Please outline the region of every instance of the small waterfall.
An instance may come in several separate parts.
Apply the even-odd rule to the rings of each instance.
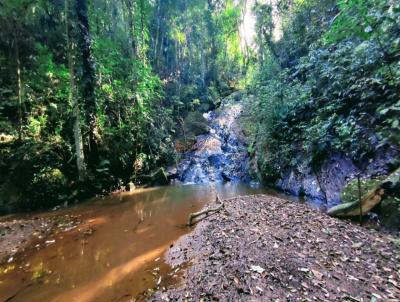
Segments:
[[[213,182],[236,181],[249,182],[250,178],[248,174],[249,157],[245,143],[238,135],[239,128],[237,122],[243,110],[243,105],[239,99],[231,96],[223,100],[219,109],[203,114],[208,122],[210,129],[209,133],[197,136],[195,144],[191,150],[183,155],[177,166],[178,179],[184,183],[192,183],[201,184]]]

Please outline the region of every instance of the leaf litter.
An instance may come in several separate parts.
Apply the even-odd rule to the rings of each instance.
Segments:
[[[363,227],[327,216],[304,205],[265,195],[255,195],[226,200],[224,210],[208,217],[197,225],[193,232],[183,237],[166,252],[166,260],[174,269],[183,267],[179,283],[157,291],[151,296],[150,301],[269,301],[273,300],[288,301],[400,301],[400,250],[397,244],[399,238],[394,235]]]

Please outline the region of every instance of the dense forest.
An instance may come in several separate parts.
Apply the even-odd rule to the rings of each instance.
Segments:
[[[274,41],[273,34],[274,26],[271,7],[267,5],[261,6],[257,9],[257,31],[260,42],[259,57],[259,68],[250,89],[257,95],[256,104],[252,104],[249,108],[257,118],[253,126],[257,144],[254,147],[259,156],[264,177],[275,179],[284,168],[300,166],[311,166],[317,170],[324,161],[333,153],[343,153],[359,166],[373,158],[378,150],[390,149],[398,155],[399,131],[399,70],[400,48],[399,5],[394,1],[296,1],[290,2],[280,1],[276,9],[280,17],[281,35],[279,41]]]
[[[131,182],[140,182],[140,176],[149,174],[158,167],[173,163],[176,157],[174,142],[188,113],[200,110],[204,112],[214,107],[220,94],[229,94],[245,72],[239,41],[238,30],[241,8],[230,1],[223,3],[202,0],[190,1],[103,0],[87,1],[0,1],[0,50],[1,70],[0,81],[1,105],[0,109],[1,141],[0,175],[2,208],[17,205],[29,208],[44,207],[116,189]],[[197,128],[205,128],[199,121]]]
[[[345,159],[365,175],[374,175],[373,167],[379,172],[393,170],[398,165],[400,118],[400,5],[395,0],[323,0],[250,1],[246,0],[75,0],[18,0],[14,1],[0,0],[0,182],[1,186],[0,203],[2,212],[17,208],[29,209],[52,206],[127,187],[129,183],[146,184],[159,169],[175,164],[181,153],[191,148],[194,136],[209,131],[201,113],[218,108],[222,99],[240,89],[246,104],[246,118],[243,122],[249,140],[248,149],[253,162],[252,169],[254,176],[265,183],[274,184],[281,178],[281,187],[297,194],[309,194],[300,184],[293,191],[284,181],[286,175],[295,172],[299,179],[311,171],[317,176],[327,160]],[[248,14],[252,16],[254,39],[248,39]]]
[[[0,301],[14,302],[205,301],[400,301],[400,0],[0,0]]]

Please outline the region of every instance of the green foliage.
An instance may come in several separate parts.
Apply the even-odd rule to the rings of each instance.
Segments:
[[[333,43],[352,38],[360,38],[364,40],[368,40],[374,32],[374,30],[380,31],[379,24],[382,20],[383,16],[382,12],[384,12],[387,1],[381,0],[342,0],[338,2],[339,12],[335,18],[330,30],[323,36],[326,43]]]
[[[343,153],[360,163],[372,157],[377,149],[383,146],[399,146],[398,116],[399,102],[400,70],[398,62],[400,56],[399,39],[400,4],[383,1],[339,1],[337,6],[331,1],[316,1],[308,0],[289,3],[291,9],[280,12],[282,21],[282,40],[274,41],[268,36],[258,36],[263,59],[263,63],[249,89],[256,90],[255,102],[248,105],[253,114],[248,122],[254,142],[252,149],[256,154],[265,179],[273,180],[290,167],[310,166],[315,168],[322,164],[331,153]],[[269,19],[271,8],[263,6],[259,12],[258,28],[272,31],[274,26]],[[295,31],[301,27],[304,31]]]
[[[46,142],[42,140],[39,144],[35,138],[25,140],[23,145],[17,142],[4,143],[0,145],[0,151],[3,161],[3,170],[8,177],[2,181],[10,183],[17,188],[20,194],[19,198],[16,202],[18,206],[24,209],[31,209],[47,207],[55,205],[63,201],[68,193],[68,178],[72,177],[74,173],[73,168],[68,168],[65,164],[71,156],[69,147],[60,139],[54,139],[53,142]],[[7,195],[11,198],[13,196]]]
[[[150,45],[153,38],[149,22],[155,9],[155,3],[148,1],[88,1],[92,56],[95,63],[96,127],[99,140],[98,159],[88,158],[89,151],[88,126],[83,118],[85,100],[78,79],[82,76],[83,68],[77,41],[77,23],[74,1],[69,1],[69,11],[65,11],[64,1],[0,1],[0,142],[1,166],[0,191],[10,197],[1,205],[7,208],[11,200],[24,210],[51,206],[67,201],[72,201],[98,193],[107,192],[138,177],[138,173],[147,174],[174,161],[172,105],[166,101],[164,83],[150,65]],[[78,179],[74,139],[74,108],[69,97],[71,92],[81,105],[81,129],[86,160],[96,162],[87,172],[87,177],[82,184]],[[66,44],[66,14],[68,14],[70,38],[72,49]],[[72,60],[75,86],[71,86],[68,54]],[[134,168],[138,158],[143,161],[140,173]],[[20,192],[12,199],[11,190]]]
[[[166,93],[173,98],[175,103],[183,102],[182,106],[177,106],[175,114],[184,117],[187,112],[193,109],[190,104],[193,99],[200,99],[199,110],[206,111],[215,107],[215,100],[221,95],[227,95],[237,88],[241,78],[245,73],[244,58],[240,44],[239,29],[241,18],[242,1],[223,1],[217,2],[204,0],[186,1],[180,0],[178,1],[160,1],[157,5],[153,19],[151,31],[154,38],[154,48],[151,54],[154,65],[167,82]]]

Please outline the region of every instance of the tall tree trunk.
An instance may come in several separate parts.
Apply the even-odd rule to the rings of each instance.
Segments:
[[[157,20],[156,33],[154,43],[154,62],[156,70],[158,70],[159,62],[159,55],[162,55],[158,53],[159,44],[160,34],[160,17],[161,19],[160,13],[161,5],[160,0],[159,0],[156,2],[157,8],[156,18]]]
[[[21,141],[23,137],[22,124],[23,117],[22,114],[23,92],[22,86],[21,69],[20,57],[19,46],[19,39],[17,31],[16,32],[14,38],[15,49],[16,69],[17,79],[18,109],[18,124],[19,122],[18,139]]]
[[[91,41],[88,17],[87,0],[75,0],[75,7],[77,15],[79,33],[78,34],[78,48],[81,54],[82,62],[82,74],[81,78],[82,94],[85,106],[85,118],[89,128],[89,142],[88,163],[95,164],[98,159],[98,139],[96,115],[95,78],[95,70],[91,50]]]
[[[141,29],[141,38],[140,53],[143,64],[146,65],[146,55],[145,50],[146,52],[145,41],[145,19],[145,11],[144,0],[140,0],[140,11]]]
[[[136,57],[137,55],[137,47],[135,39],[134,17],[134,15],[133,0],[126,0],[125,3],[128,12],[128,16],[129,36],[129,42],[131,51],[131,55],[132,59]]]
[[[249,47],[247,39],[247,33],[246,28],[244,22],[245,22],[245,18],[247,11],[247,0],[244,0],[243,3],[242,9],[242,13],[241,24],[243,32],[243,37],[240,38],[244,41],[244,50],[243,48],[244,55],[244,59],[243,57],[245,67],[247,67],[249,62]]]
[[[111,12],[112,10],[111,17],[112,25],[111,36],[110,38],[115,42],[117,34],[118,29],[117,28],[118,12],[117,1],[111,1]]]
[[[73,109],[73,119],[74,121],[73,126],[74,140],[76,161],[78,173],[79,180],[82,181],[86,178],[86,167],[84,159],[83,144],[80,123],[80,112],[79,105],[78,101],[76,97],[76,88],[74,66],[74,61],[73,57],[74,45],[70,42],[69,17],[69,0],[65,0],[65,18],[66,34],[67,54],[68,58],[69,78],[70,82],[69,101],[72,105]]]
[[[204,93],[206,94],[206,66],[204,50],[204,46],[203,39],[200,39],[200,45],[201,53],[200,51],[201,63],[201,72],[202,88]]]
[[[210,57],[211,65],[209,68],[209,77],[210,81],[213,81],[216,86],[218,86],[217,75],[218,74],[217,69],[216,60],[217,62],[217,51],[218,53],[215,36],[216,38],[216,30],[212,15],[215,8],[212,0],[208,0],[207,13],[208,11],[207,22],[207,26],[208,34],[211,40],[211,50]]]

